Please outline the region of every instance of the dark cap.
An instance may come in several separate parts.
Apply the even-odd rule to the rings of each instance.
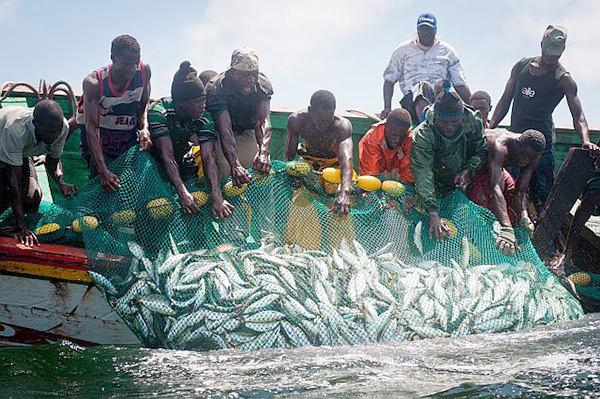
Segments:
[[[422,13],[418,18],[417,23],[417,27],[424,26],[435,28],[437,27],[437,20],[435,16],[431,13]]]
[[[453,88],[450,82],[446,80],[443,86],[443,90],[437,97],[434,104],[434,116],[442,118],[453,118],[462,116],[464,109],[464,104],[460,97]]]
[[[192,67],[189,61],[185,61],[181,63],[179,70],[175,74],[172,84],[171,93],[172,99],[175,101],[186,101],[192,99],[201,97],[206,94],[204,85],[197,75],[197,71]]]
[[[546,29],[543,36],[541,44],[542,44],[542,53],[546,55],[556,56],[560,56],[563,52],[566,46],[567,32],[566,28],[558,25],[549,25]]]

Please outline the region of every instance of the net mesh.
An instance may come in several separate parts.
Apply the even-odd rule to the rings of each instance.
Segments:
[[[153,347],[208,349],[226,348],[259,349],[313,345],[338,345],[389,342],[516,330],[582,316],[581,306],[542,264],[524,231],[516,229],[521,248],[515,257],[505,257],[494,247],[494,216],[489,211],[474,204],[458,191],[439,201],[440,212],[452,229],[451,237],[436,241],[428,237],[428,218],[415,209],[405,211],[405,199],[415,194],[409,186],[402,194],[389,195],[380,190],[367,193],[356,191],[349,216],[339,216],[331,212],[336,188],[303,165],[274,161],[270,175],[255,175],[243,190],[224,184],[224,197],[236,207],[232,217],[219,221],[212,217],[208,189],[196,179],[186,184],[201,206],[198,215],[183,215],[173,190],[150,154],[133,149],[110,165],[121,181],[121,190],[107,194],[94,179],[79,191],[74,209],[44,215],[44,224],[54,217],[63,218],[59,225],[70,226],[79,219],[81,234],[65,228],[72,238],[82,237],[89,257],[90,274],[109,302],[145,345]]]

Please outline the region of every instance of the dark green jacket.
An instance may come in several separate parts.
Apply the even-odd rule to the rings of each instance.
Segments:
[[[466,169],[470,171],[472,175],[485,163],[487,156],[487,149],[485,141],[485,133],[479,112],[465,107],[461,126],[453,137],[449,138],[445,137],[436,129],[433,119],[433,112],[429,112],[425,121],[414,130],[411,154],[411,167],[416,187],[418,206],[424,210],[437,209],[436,200],[436,195],[447,195],[455,189],[454,179],[456,175]]]

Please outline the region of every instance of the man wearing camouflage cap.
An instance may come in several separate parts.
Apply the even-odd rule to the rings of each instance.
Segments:
[[[254,51],[243,46],[233,52],[229,69],[213,78],[207,88],[208,95],[207,108],[214,118],[220,137],[220,141],[217,145],[217,162],[220,180],[231,175],[234,184],[239,186],[250,181],[250,176],[246,169],[252,167],[260,173],[268,173],[270,169],[270,145],[272,128],[269,121],[270,109],[270,100],[273,93],[271,82],[265,75],[259,72],[259,62],[258,57]]]
[[[564,27],[557,25],[549,25],[545,30],[541,43],[541,56],[522,59],[514,65],[504,91],[490,122],[490,128],[496,128],[507,113],[512,101],[510,131],[521,133],[529,129],[534,129],[544,134],[546,141],[546,147],[542,153],[539,166],[531,180],[531,195],[536,209],[540,212],[549,195],[554,181],[554,151],[555,135],[552,114],[562,98],[566,97],[575,129],[581,137],[583,148],[597,151],[599,147],[590,142],[587,122],[577,92],[577,85],[569,73],[559,62],[566,45],[567,31]],[[523,217],[520,224],[532,231],[534,226],[528,217]]]

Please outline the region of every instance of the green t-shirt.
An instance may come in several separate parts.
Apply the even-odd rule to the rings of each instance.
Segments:
[[[177,117],[173,100],[169,97],[163,97],[152,105],[148,113],[148,120],[150,136],[153,139],[163,136],[170,136],[173,144],[175,160],[180,165],[184,163],[184,158],[190,151],[192,145],[189,140],[192,135],[196,135],[199,142],[216,140],[215,127],[214,122],[211,115],[205,110],[199,119],[191,121],[181,121]]]

